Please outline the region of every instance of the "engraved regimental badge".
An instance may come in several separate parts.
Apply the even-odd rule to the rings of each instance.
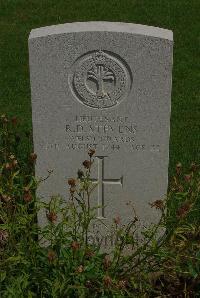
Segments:
[[[90,107],[102,109],[112,107],[118,105],[128,94],[130,90],[131,86],[131,74],[126,62],[122,60],[119,56],[112,54],[109,52],[99,50],[87,53],[76,60],[72,67],[72,70],[69,79],[71,87],[73,93],[80,102]]]

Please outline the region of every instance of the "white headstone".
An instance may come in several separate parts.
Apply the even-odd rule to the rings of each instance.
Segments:
[[[51,168],[54,173],[38,188],[38,194],[47,200],[53,195],[59,194],[64,197],[69,197],[67,179],[76,175],[81,163],[87,158],[88,147],[97,150],[91,178],[99,183],[94,193],[93,198],[95,205],[105,205],[98,212],[98,216],[104,218],[106,223],[110,222],[114,217],[119,215],[123,219],[128,220],[133,215],[130,206],[125,205],[128,201],[132,201],[139,217],[145,225],[158,220],[158,212],[149,207],[149,202],[162,198],[167,193],[168,174],[171,88],[173,36],[171,31],[159,28],[126,23],[98,22],[85,22],[81,23],[72,23],[41,28],[32,30],[29,39],[30,70],[31,80],[34,150],[38,156],[36,167],[36,176],[45,177]],[[39,218],[41,224],[45,219]]]

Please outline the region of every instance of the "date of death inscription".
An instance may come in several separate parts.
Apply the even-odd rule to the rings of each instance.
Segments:
[[[63,131],[61,140],[55,138],[53,142],[52,141],[45,144],[43,144],[46,150],[55,150],[62,151],[64,150],[71,151],[77,150],[84,151],[92,148],[98,151],[118,151],[120,150],[141,152],[145,151],[160,152],[160,145],[152,143],[149,139],[145,137],[144,129],[140,128],[137,124],[133,122],[126,116],[91,116],[83,115],[79,116],[77,114],[74,118],[66,120],[66,122],[63,126]]]

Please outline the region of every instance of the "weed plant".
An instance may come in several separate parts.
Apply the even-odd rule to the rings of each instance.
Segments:
[[[38,156],[29,150],[21,156],[20,143],[24,142],[23,137],[18,135],[18,122],[16,118],[9,119],[3,114],[0,119],[0,283],[0,297],[7,297],[141,297],[200,297],[200,201],[199,192],[200,188],[199,171],[199,166],[194,163],[185,171],[179,162],[176,167],[175,173],[170,182],[169,190],[165,199],[150,202],[152,208],[160,209],[160,222],[141,231],[142,238],[137,238],[138,218],[136,214],[128,224],[123,225],[120,217],[114,218],[112,229],[115,233],[116,239],[114,247],[108,252],[103,251],[98,243],[90,243],[89,238],[91,226],[96,219],[96,212],[98,207],[90,207],[91,194],[95,186],[90,179],[90,173],[95,154],[91,148],[88,152],[88,160],[83,161],[82,168],[77,173],[77,177],[68,179],[65,186],[69,188],[69,198],[67,202],[60,197],[52,197],[49,203],[41,202],[36,195],[36,189],[40,183],[45,183],[45,179],[37,180],[34,174],[34,166]],[[37,224],[37,214],[41,209],[46,215],[46,224],[42,227]],[[165,228],[165,232],[157,241],[160,228]]]

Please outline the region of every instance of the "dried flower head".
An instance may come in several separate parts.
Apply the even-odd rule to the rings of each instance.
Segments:
[[[111,277],[107,275],[108,276],[104,276],[103,281],[105,287],[108,287],[112,285],[112,281]]]
[[[10,201],[11,201],[12,198],[9,196],[5,194],[2,194],[1,197],[4,202],[7,203]]]
[[[125,289],[126,288],[128,283],[127,280],[120,280],[117,285],[118,288],[121,289]]]
[[[120,216],[116,216],[114,219],[114,223],[117,225],[119,225],[121,223],[121,219]]]
[[[89,259],[95,255],[94,251],[88,248],[85,252],[85,255],[86,259]]]
[[[50,211],[52,212],[47,213],[47,217],[50,222],[54,223],[57,219],[57,215],[54,211]]]
[[[77,267],[76,272],[77,273],[81,273],[85,270],[84,269],[83,265],[81,265]]]
[[[93,285],[91,281],[89,280],[87,280],[85,284],[86,287],[88,288],[92,288]]]
[[[176,173],[179,175],[181,173],[182,165],[180,162],[178,164],[177,162],[176,169]]]
[[[37,154],[35,153],[31,153],[30,156],[30,160],[31,162],[35,162],[37,158]]]
[[[86,160],[83,162],[83,166],[87,169],[90,169],[92,163],[90,162],[92,161]]]
[[[70,187],[70,193],[73,194],[74,194],[75,190],[76,192],[76,187],[72,187],[74,186]]]
[[[16,167],[18,164],[18,162],[14,155],[15,154],[11,154],[9,157],[10,161],[11,159],[10,167]]]
[[[104,270],[108,270],[108,269],[111,265],[111,261],[108,255],[106,255],[103,260],[103,264]]]
[[[53,250],[49,250],[48,253],[47,257],[48,257],[49,262],[53,262],[56,258],[56,254]]]
[[[18,122],[18,118],[17,117],[13,117],[12,116],[11,121],[14,127],[15,126],[16,126]]]
[[[27,187],[24,187],[24,192],[29,192],[30,190],[29,186],[25,186]]]
[[[8,240],[9,235],[7,231],[6,230],[0,229],[0,246],[1,246],[5,245]]]
[[[30,191],[29,189],[29,191],[25,191],[24,197],[23,197],[25,202],[27,202],[27,203],[31,201],[32,201],[32,195]]]
[[[89,149],[88,152],[89,157],[90,155],[90,159],[95,153],[95,149]]]
[[[182,185],[178,185],[176,190],[179,192],[183,192],[184,191],[184,187]]]
[[[184,175],[184,180],[189,183],[192,179],[192,174],[186,174],[188,175]]]
[[[156,209],[160,209],[160,210],[164,209],[164,204],[163,200],[157,200],[152,203],[150,203],[151,208],[155,207]]]
[[[196,171],[198,168],[199,167],[196,163],[192,162],[190,166],[190,168],[192,172],[196,172]]]
[[[71,244],[71,247],[73,251],[77,251],[80,247],[80,245],[77,241],[73,241]]]
[[[68,184],[73,187],[76,185],[76,180],[73,178],[69,178],[68,180]]]
[[[18,162],[15,158],[12,162],[13,167],[16,167],[18,164]]]
[[[8,163],[8,161],[5,165],[5,169],[7,170],[11,170],[13,167],[12,163]]]
[[[5,122],[5,124],[9,122],[8,119],[4,113],[2,116],[1,114],[1,119],[4,124]]]
[[[189,202],[185,202],[177,211],[176,213],[179,218],[183,218],[186,217],[186,216],[190,210],[191,208],[191,204]]]

